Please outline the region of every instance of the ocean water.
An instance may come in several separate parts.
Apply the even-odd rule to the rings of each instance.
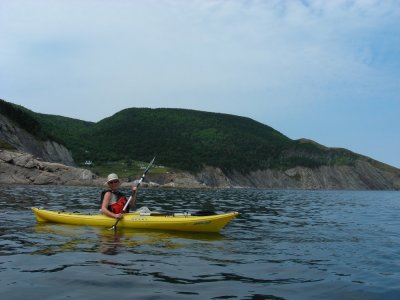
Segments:
[[[137,203],[155,210],[180,212],[213,209],[219,212],[238,211],[240,215],[219,233],[215,234],[136,230],[119,230],[115,233],[107,228],[49,224],[38,224],[29,208],[33,206],[49,209],[95,213],[98,209],[100,189],[90,187],[28,186],[0,186],[0,299],[260,299],[400,299],[400,192],[376,191],[320,191],[241,189],[209,190],[140,189]]]

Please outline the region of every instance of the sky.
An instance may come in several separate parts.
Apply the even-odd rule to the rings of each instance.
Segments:
[[[400,0],[172,0],[0,0],[0,98],[38,112],[96,122],[129,107],[182,108],[245,116],[272,127],[292,139],[307,138],[326,146],[344,148],[400,168]]]

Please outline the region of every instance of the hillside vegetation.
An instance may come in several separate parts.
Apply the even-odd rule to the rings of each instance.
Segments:
[[[157,162],[175,168],[192,171],[199,171],[204,165],[218,167],[227,172],[234,170],[245,173],[254,170],[271,168],[282,169],[298,166],[317,167],[323,165],[346,164],[352,164],[359,156],[344,149],[329,149],[311,141],[303,140],[294,141],[268,126],[247,118],[231,115],[180,109],[166,109],[130,108],[121,111],[112,116],[97,123],[88,122],[57,116],[36,114],[37,119],[46,131],[60,139],[69,147],[76,162],[90,160],[98,164],[114,161],[124,160],[128,162],[135,160],[148,161],[157,153]]]
[[[344,149],[327,148],[309,140],[292,140],[270,127],[248,118],[232,115],[181,109],[168,109],[130,108],[121,111],[96,123],[59,116],[35,113],[26,109],[2,101],[0,108],[8,114],[12,115],[14,120],[41,138],[52,137],[66,145],[71,151],[74,159],[78,164],[90,160],[99,165],[117,161],[124,161],[128,165],[135,161],[149,161],[157,153],[157,164],[189,171],[199,171],[205,166],[219,167],[225,172],[238,171],[244,173],[256,170],[273,169],[285,169],[298,166],[317,167],[324,165],[351,165],[359,158],[368,159]]]
[[[367,157],[339,148],[329,148],[307,139],[292,140],[274,129],[251,119],[232,115],[180,109],[167,109],[131,108],[123,110],[98,122],[90,122],[59,116],[36,113],[8,102],[0,101],[0,182],[6,184],[40,184],[103,185],[106,175],[115,171],[125,182],[132,182],[139,177],[153,156],[157,154],[156,164],[147,178],[152,184],[167,187],[201,188],[208,187],[230,188],[234,187],[317,189],[400,190],[400,170]],[[84,161],[92,161],[94,165],[88,166]],[[78,164],[85,168],[73,168]],[[61,167],[59,163],[65,164],[65,168]]]
[[[52,139],[56,139],[56,137],[51,136],[48,131],[43,128],[40,123],[32,112],[21,106],[10,103],[0,99],[0,113],[8,117],[12,121],[19,125],[22,128],[29,132],[35,136],[40,140]]]

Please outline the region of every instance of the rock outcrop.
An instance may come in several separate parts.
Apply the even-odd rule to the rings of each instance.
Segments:
[[[354,166],[324,166],[317,168],[298,167],[286,170],[267,170],[251,172],[247,174],[236,172],[226,174],[218,168],[207,167],[197,174],[191,174],[187,172],[171,172],[163,174],[155,174],[149,173],[141,186],[146,187],[179,188],[264,188],[287,189],[325,189],[366,190],[400,190],[400,170],[392,168],[388,170],[377,167],[366,161],[361,160],[356,162]],[[0,150],[0,184],[68,185],[93,186],[104,186],[105,178],[100,178],[88,170],[51,162],[46,162],[36,159],[33,155],[18,151]],[[124,181],[123,186],[131,185],[136,183]]]
[[[301,189],[327,189],[336,190],[340,189],[351,190],[400,190],[400,170],[392,168],[390,171],[379,168],[366,161],[359,160],[352,166],[345,165],[331,166],[322,166],[318,168],[314,168],[298,167],[286,170],[266,170],[251,172],[248,174],[241,174],[237,172],[228,175],[227,177],[232,186],[264,188]]]
[[[322,189],[337,190],[341,189],[346,190],[400,190],[400,170],[391,167],[387,170],[375,166],[371,162],[360,160],[355,162],[354,166],[322,166],[318,168],[314,168],[298,167],[285,170],[272,169],[255,171],[245,174],[240,173],[236,171],[226,174],[218,168],[207,167],[201,172],[194,175],[186,172],[178,173],[156,174],[157,175],[149,174],[148,179],[159,186],[166,187],[211,188],[259,188],[282,189]]]
[[[12,151],[0,150],[0,183],[5,184],[24,184],[47,185],[51,184],[60,185],[99,185],[104,184],[104,179],[97,178],[92,172],[88,170],[65,165],[58,163],[46,162],[36,159],[33,155],[17,151]]]
[[[170,172],[162,174],[153,174],[149,173],[146,178],[150,183],[150,185],[168,188],[229,188],[233,187],[226,175],[218,168],[206,167],[203,171],[196,174],[192,174],[188,172]]]
[[[74,166],[75,164],[70,151],[64,146],[54,141],[46,140],[48,141],[41,141],[31,134],[10,120],[4,115],[0,114],[0,138],[13,146],[18,150],[23,152],[30,153],[44,161],[61,163],[65,165]]]

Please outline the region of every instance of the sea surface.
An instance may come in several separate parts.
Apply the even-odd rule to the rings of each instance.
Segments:
[[[37,223],[30,208],[34,206],[48,209],[92,213],[98,212],[100,188],[90,187],[30,186],[0,186],[0,299],[184,299],[400,299],[400,192],[376,191],[321,191],[242,189],[204,190],[140,189],[137,204],[158,211],[192,212],[204,209],[212,209],[218,212],[238,211],[240,215],[218,234],[192,233],[118,229],[116,233],[106,228]]]

